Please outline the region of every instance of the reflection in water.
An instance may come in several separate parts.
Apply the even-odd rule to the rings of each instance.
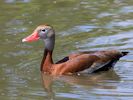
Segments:
[[[47,74],[43,73],[41,73],[42,79],[42,83],[44,87],[45,90],[48,94],[49,99],[53,99],[54,97],[54,93],[52,89],[53,81],[53,77]]]
[[[92,74],[88,75],[89,74],[83,74],[83,73],[79,75],[64,75],[55,77],[47,74],[45,73],[41,73],[43,86],[44,86],[45,92],[49,93],[48,94],[48,97],[51,99],[55,99],[56,93],[55,93],[53,88],[54,82],[59,81],[65,83],[67,83],[69,86],[70,87],[80,86],[81,87],[84,89],[88,89],[90,91],[94,91],[92,90],[96,88],[99,89],[114,89],[118,88],[113,84],[109,84],[112,83],[118,83],[120,80],[119,76],[114,72],[116,71],[111,70],[110,71],[103,73]],[[73,95],[68,95],[68,97],[73,98]],[[105,93],[104,93],[104,95],[109,95]],[[73,90],[71,89],[69,92],[70,92]]]

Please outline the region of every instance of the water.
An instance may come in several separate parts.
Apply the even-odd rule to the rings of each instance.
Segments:
[[[133,100],[133,79],[132,75],[133,71],[132,69],[133,63],[133,46],[132,48],[133,40],[133,1],[131,0],[57,0],[4,0],[0,2],[0,41],[0,100],[66,100],[105,100],[109,99],[116,100]],[[55,28],[56,32],[56,44],[53,57],[55,62],[68,54],[79,51],[93,50],[116,49],[128,51],[131,53],[127,56],[123,57],[116,65],[114,69],[108,72],[89,75],[85,74],[77,76],[76,75],[66,76],[53,77],[48,75],[41,74],[39,68],[42,56],[44,46],[42,41],[31,43],[22,43],[21,39],[30,34],[31,34],[34,29],[37,26],[45,23],[50,24]]]

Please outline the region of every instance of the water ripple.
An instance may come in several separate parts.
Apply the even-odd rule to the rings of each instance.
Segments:
[[[15,2],[27,3],[31,1],[32,0],[18,0],[20,1],[14,0],[5,0],[5,3],[17,3]]]
[[[105,26],[108,28],[117,27],[115,26],[120,27],[125,27],[123,28],[127,27],[128,27],[128,28],[133,26],[133,20],[128,20],[130,19],[123,21],[116,21],[108,23],[109,24]]]
[[[66,36],[76,34],[83,32],[89,32],[98,27],[95,26],[93,25],[82,25],[78,26],[75,26],[75,27],[68,30],[66,30],[63,32],[58,33],[62,35],[62,36]]]
[[[109,47],[114,47],[116,45],[122,45],[118,47],[120,48],[118,49],[123,49],[130,48],[131,47],[130,43],[131,45],[133,42],[133,37],[132,39],[133,35],[133,31],[128,31],[130,32],[125,32],[113,35],[107,36],[102,36],[94,38],[89,38],[88,40],[90,41],[91,39],[91,42],[86,42],[86,44],[78,45],[76,46],[79,48],[85,48],[89,47],[87,48],[97,47],[98,46],[103,47],[107,45]],[[125,40],[125,41],[122,40],[126,39]]]
[[[127,7],[122,7],[120,11],[122,13],[133,13],[133,6],[125,6]]]

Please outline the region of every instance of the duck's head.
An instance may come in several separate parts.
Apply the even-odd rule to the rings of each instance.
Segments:
[[[49,25],[41,25],[39,26],[34,30],[32,34],[23,39],[22,38],[22,42],[29,42],[36,41],[40,39],[46,40],[47,39],[53,38],[55,36],[53,28]]]
[[[45,46],[46,48],[51,50],[52,49],[54,48],[55,34],[54,29],[49,25],[41,25],[39,26],[34,30],[32,34],[23,39],[22,38],[22,42],[29,42],[36,41],[40,39],[44,40],[45,44]]]

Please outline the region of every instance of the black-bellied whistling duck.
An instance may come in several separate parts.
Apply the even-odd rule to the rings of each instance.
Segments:
[[[22,42],[30,42],[35,41],[41,39],[43,40],[45,44],[45,48],[43,58],[41,64],[41,70],[42,72],[46,72],[52,75],[58,75],[69,74],[76,73],[82,71],[86,69],[88,70],[88,73],[92,73],[100,71],[104,71],[108,70],[114,66],[115,64],[119,59],[120,58],[126,55],[127,55],[128,52],[121,52],[116,50],[98,51],[83,52],[70,55],[64,58],[56,63],[53,63],[52,54],[54,48],[55,40],[55,33],[54,28],[48,25],[41,25],[37,27],[31,35],[23,39]]]

